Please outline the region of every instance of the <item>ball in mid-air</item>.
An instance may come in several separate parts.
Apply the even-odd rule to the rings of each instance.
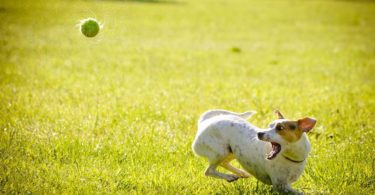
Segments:
[[[101,27],[100,23],[95,19],[93,18],[89,18],[81,20],[80,25],[80,29],[83,35],[85,35],[87,37],[92,37],[96,36],[99,32]]]

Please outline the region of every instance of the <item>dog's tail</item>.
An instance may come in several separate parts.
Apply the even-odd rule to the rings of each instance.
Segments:
[[[232,115],[240,117],[244,119],[248,119],[249,118],[257,112],[255,111],[249,111],[242,113],[236,113],[224,110],[209,110],[200,116],[198,123],[200,123],[210,118],[220,115]]]

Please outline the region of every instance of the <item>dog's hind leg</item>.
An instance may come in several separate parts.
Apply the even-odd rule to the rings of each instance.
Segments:
[[[211,155],[210,156],[206,156],[208,157],[209,165],[205,172],[205,175],[213,177],[227,180],[228,182],[232,182],[237,180],[238,178],[239,180],[239,176],[231,174],[227,174],[219,172],[216,170],[219,165],[225,160],[228,158],[228,154],[222,153],[220,155],[219,151],[218,153],[211,153]]]
[[[210,176],[212,177],[224,179],[228,181],[228,182],[232,182],[237,180],[238,178],[239,180],[239,176],[230,174],[221,173],[216,170],[217,166],[219,165],[217,164],[212,164],[206,169],[205,174],[206,176]]]
[[[247,178],[251,176],[250,174],[243,170],[237,168],[231,165],[230,163],[234,158],[233,154],[229,154],[231,155],[228,155],[226,159],[224,159],[220,165],[227,170],[233,173],[242,178]]]
[[[225,162],[221,164],[222,167],[235,174],[242,178],[247,178],[251,176],[250,174],[245,171],[232,166],[229,162]]]

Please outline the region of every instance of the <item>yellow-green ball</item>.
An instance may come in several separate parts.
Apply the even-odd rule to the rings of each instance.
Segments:
[[[80,29],[83,35],[85,35],[87,37],[93,37],[97,35],[99,33],[100,29],[100,25],[98,21],[96,19],[92,18],[88,18],[83,20],[82,20],[80,25]]]

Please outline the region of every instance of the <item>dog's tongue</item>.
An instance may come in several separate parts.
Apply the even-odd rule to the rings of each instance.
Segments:
[[[280,152],[281,148],[281,147],[278,143],[272,142],[271,141],[272,147],[272,151],[268,154],[267,159],[270,160],[276,157],[279,152]]]

